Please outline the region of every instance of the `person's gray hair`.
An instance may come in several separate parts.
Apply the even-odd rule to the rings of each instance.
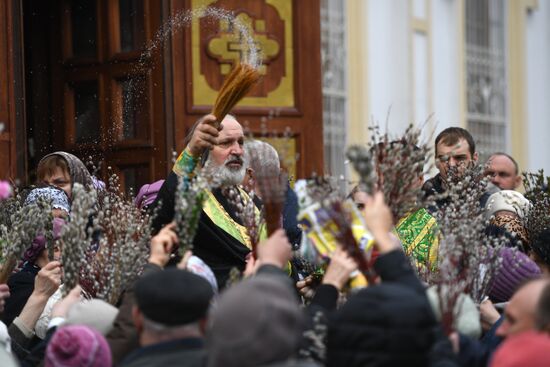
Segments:
[[[252,139],[245,141],[244,147],[245,154],[249,163],[249,168],[250,168],[259,175],[276,176],[280,173],[280,163],[279,156],[275,148],[271,145],[263,141]]]

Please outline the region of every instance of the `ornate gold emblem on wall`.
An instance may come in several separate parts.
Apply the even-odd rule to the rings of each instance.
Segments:
[[[211,6],[234,10],[237,19],[246,26],[260,52],[262,63],[260,70],[262,78],[258,85],[237,106],[242,107],[265,107],[269,108],[295,107],[294,82],[292,0],[192,0],[192,9]],[[200,18],[193,20],[191,31],[193,106],[208,106],[213,104],[225,77],[234,65],[249,51],[245,42],[241,42],[238,31],[226,20],[216,20]]]
[[[217,59],[220,64],[220,71],[222,75],[227,75],[230,71],[232,66],[244,57],[242,56],[250,52],[248,43],[241,41],[239,33],[237,29],[232,27],[227,20],[220,20],[220,34],[211,39],[208,43],[208,51],[209,55]],[[279,43],[268,35],[265,31],[265,20],[253,20],[247,13],[241,13],[236,17],[239,22],[245,25],[252,37],[256,46],[259,50],[262,63],[259,70],[262,75],[266,75],[267,65],[278,55],[280,48]]]

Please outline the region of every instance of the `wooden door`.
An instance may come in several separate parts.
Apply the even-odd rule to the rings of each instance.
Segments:
[[[0,131],[0,179],[8,179],[26,181],[26,151],[24,135],[25,128],[24,119],[24,100],[21,96],[22,89],[21,62],[21,32],[19,27],[21,19],[21,10],[17,1],[6,0],[0,2],[0,123],[2,127]]]
[[[289,170],[302,177],[314,172],[321,173],[323,169],[322,101],[320,57],[320,13],[319,0],[171,0],[171,16],[190,9],[211,6],[231,10],[247,26],[262,54],[263,65],[260,70],[263,75],[260,82],[233,112],[241,123],[249,127],[256,137],[262,135],[266,130],[270,136],[270,142],[276,145],[285,140],[287,155],[297,154],[298,160]],[[234,36],[234,31],[226,21],[212,18],[193,19],[191,24],[174,33],[172,39],[172,60],[174,104],[174,131],[178,152],[183,148],[183,140],[189,129],[199,116],[210,112],[218,90],[231,67],[238,61],[243,50]],[[291,140],[282,138],[289,128]]]
[[[165,176],[168,155],[165,148],[166,133],[163,94],[162,54],[158,52],[145,53],[144,49],[153,39],[161,24],[161,6],[155,0],[93,0],[81,1],[59,0],[57,7],[59,32],[54,32],[58,37],[56,54],[57,58],[52,71],[54,78],[53,86],[56,133],[54,137],[56,145],[74,153],[85,160],[91,155],[95,161],[104,160],[102,170],[104,179],[110,171],[120,175],[123,188],[137,190],[140,186]]]

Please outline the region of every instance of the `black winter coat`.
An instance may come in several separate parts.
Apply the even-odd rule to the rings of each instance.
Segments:
[[[382,280],[382,284],[371,286],[362,290],[352,297],[333,316],[330,321],[327,345],[327,366],[365,367],[414,366],[422,367],[454,366],[454,356],[447,354],[449,342],[440,338],[440,329],[427,299],[423,285],[416,276],[404,253],[398,249],[378,257],[374,267]],[[436,345],[440,347],[435,356],[433,351]]]
[[[165,342],[140,348],[131,353],[119,366],[124,367],[200,367],[205,366],[206,362],[206,353],[203,348],[203,341],[200,339],[191,338]]]
[[[10,290],[10,296],[6,301],[2,321],[9,326],[16,317],[21,313],[28,299],[34,290],[34,286],[35,278],[40,269],[39,267],[31,264],[26,264],[20,271],[10,276],[7,283]]]

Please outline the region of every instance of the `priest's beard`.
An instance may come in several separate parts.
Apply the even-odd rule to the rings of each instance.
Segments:
[[[213,175],[219,182],[221,187],[233,186],[240,185],[243,181],[245,177],[246,171],[246,166],[245,161],[242,157],[235,155],[229,155],[222,165],[218,166],[211,160],[210,155],[205,165],[210,168]],[[234,168],[228,165],[236,162],[240,162],[241,166],[238,168]]]

